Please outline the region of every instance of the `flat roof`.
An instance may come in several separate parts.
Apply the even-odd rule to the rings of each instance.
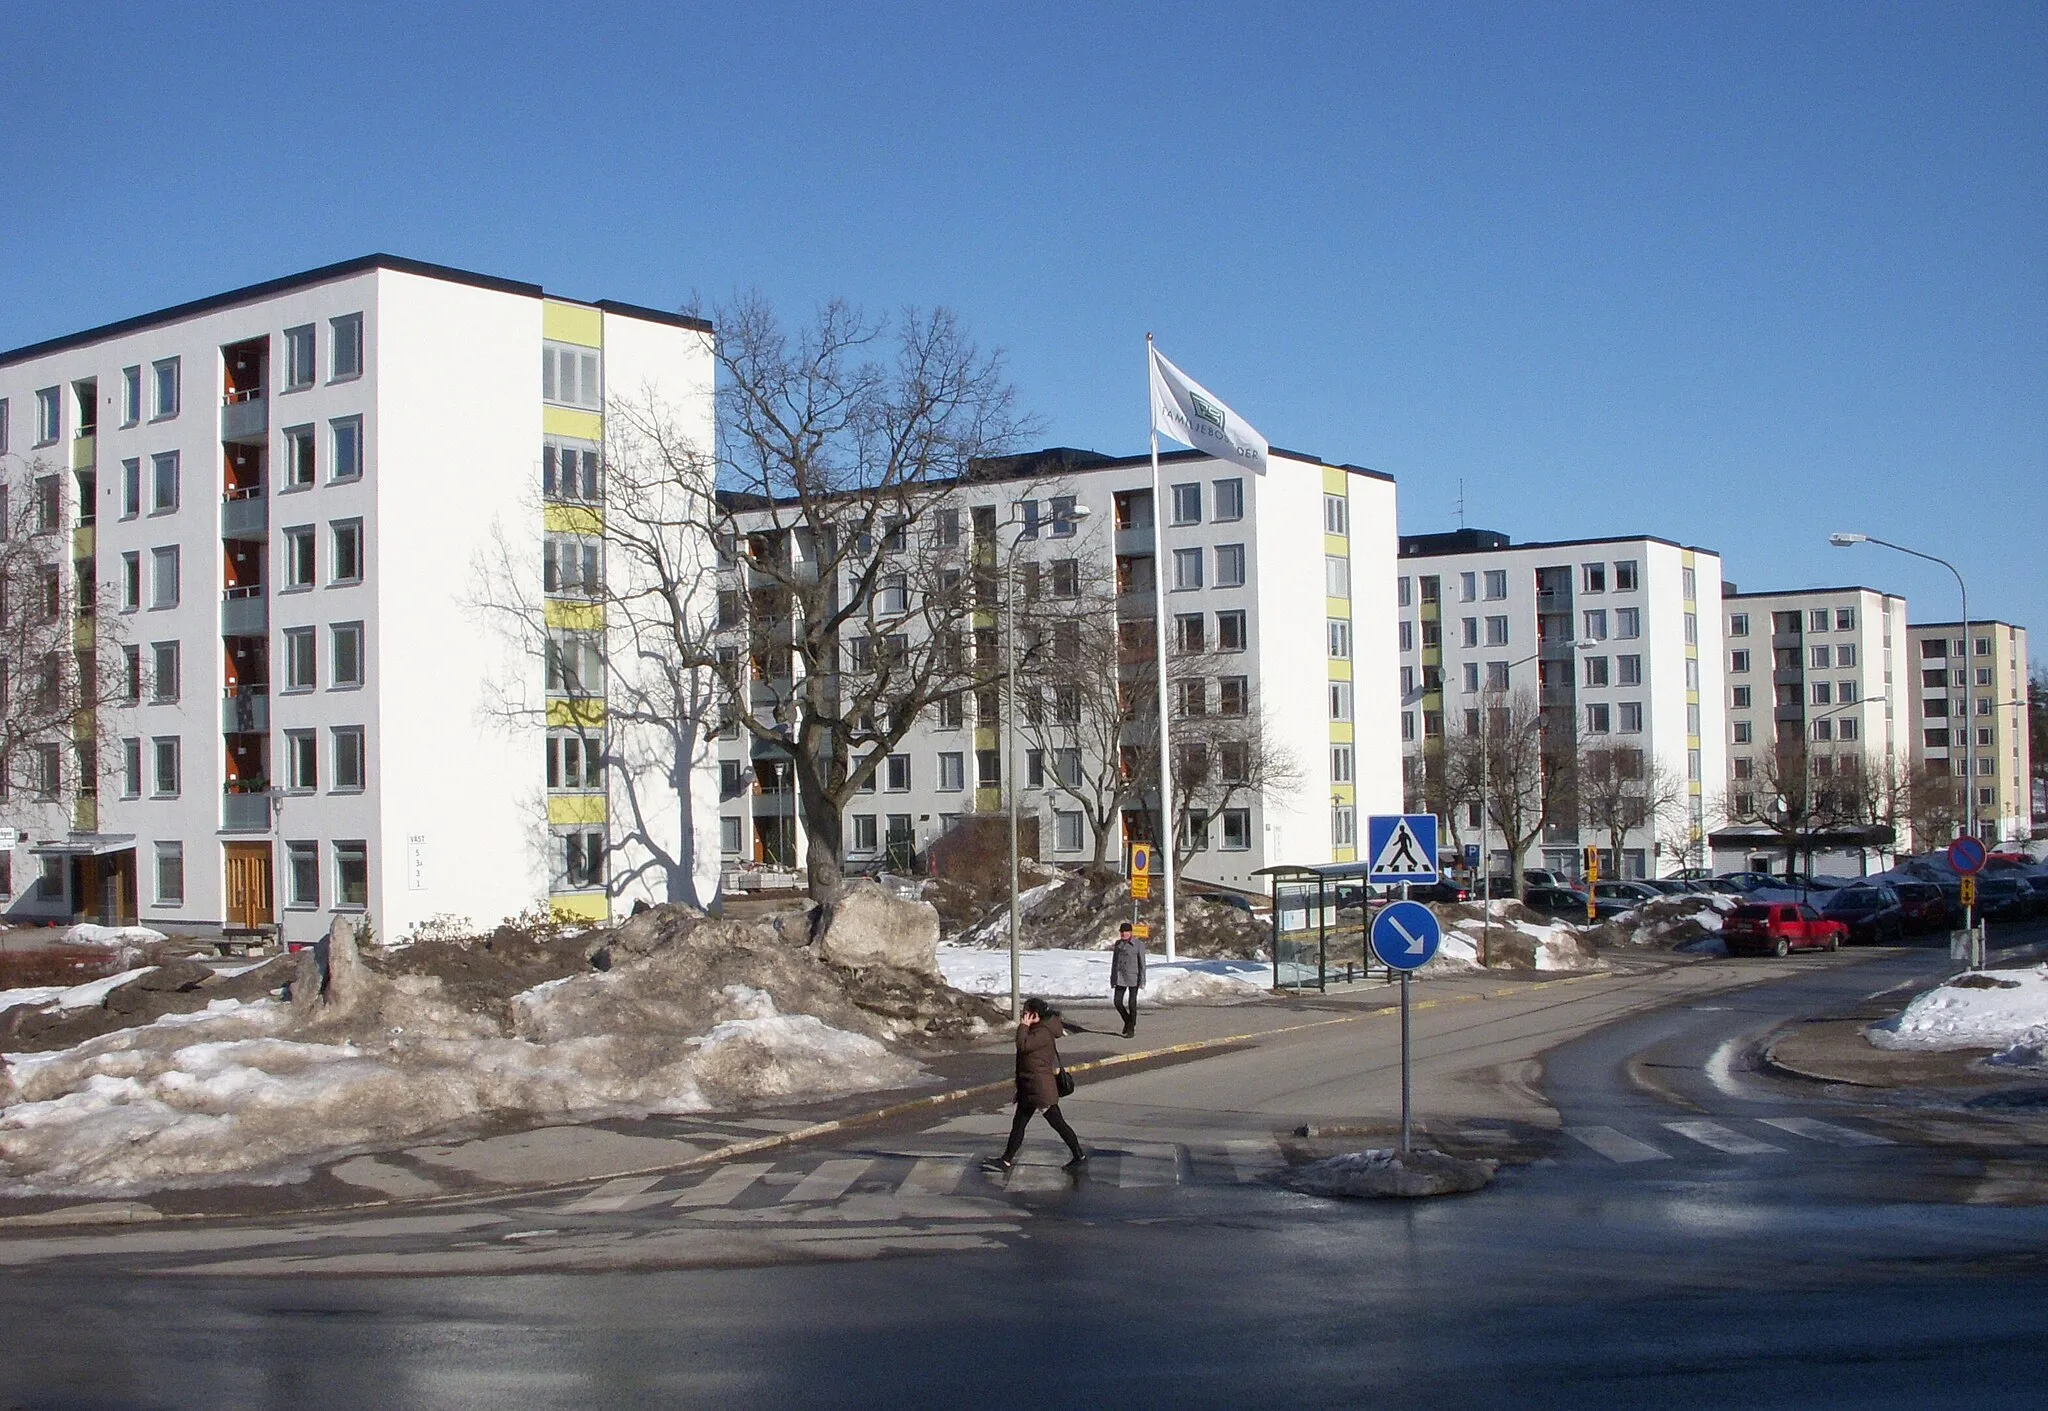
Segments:
[[[1842,585],[1844,586],[1772,590],[1757,590],[1738,592],[1724,592],[1722,600],[1803,596],[1808,595],[1859,593],[1872,593],[1884,597],[1904,601],[1904,595],[1861,585]]]
[[[1027,478],[1048,473],[1085,473],[1151,463],[1150,452],[1119,456],[1071,447],[1049,447],[985,459],[993,471],[988,479]],[[1316,455],[1269,445],[1270,455],[1393,483],[1394,475],[1354,464],[1329,462]],[[1209,453],[1195,449],[1162,451],[1158,458],[1162,465],[1202,460],[1224,462]],[[1056,466],[1056,470],[1041,470],[1040,466]]]
[[[1971,628],[1990,627],[2003,627],[2019,631],[2027,630],[2024,625],[2011,623],[1998,619],[1972,617],[1968,624]],[[1928,622],[1908,622],[1907,630],[1959,628],[1965,625],[1961,620]]]
[[[1443,558],[1460,557],[1472,554],[1494,554],[1530,550],[1549,550],[1626,543],[1654,543],[1686,551],[1709,555],[1718,560],[1721,556],[1717,550],[1683,543],[1654,534],[1616,535],[1561,540],[1512,542],[1495,546],[1464,548],[1442,553],[1408,553],[1404,547],[1401,558]],[[1403,534],[1398,537],[1404,545],[1409,541],[1429,536]]]
[[[381,269],[527,297],[556,299],[561,302],[588,303],[548,294],[542,286],[383,253],[376,253],[254,284],[0,352],[0,367],[231,307]],[[712,324],[700,318],[601,299],[588,306],[623,316],[660,322],[697,331],[713,332]]]

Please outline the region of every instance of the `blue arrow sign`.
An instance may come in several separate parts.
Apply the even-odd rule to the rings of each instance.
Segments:
[[[1369,815],[1367,831],[1369,871],[1367,880],[1374,884],[1409,882],[1430,883],[1438,881],[1438,821],[1434,815]]]
[[[1407,971],[1420,968],[1436,953],[1441,937],[1440,926],[1434,914],[1423,904],[1410,901],[1397,901],[1386,906],[1373,921],[1370,938],[1374,954],[1391,969]]]

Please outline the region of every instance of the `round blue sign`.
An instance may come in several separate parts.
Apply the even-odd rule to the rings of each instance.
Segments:
[[[1436,953],[1441,937],[1440,926],[1434,914],[1423,904],[1406,900],[1390,903],[1375,917],[1369,936],[1374,953],[1384,964],[1395,970],[1413,970],[1422,967]]]
[[[1987,863],[1987,850],[1981,841],[1973,837],[1959,836],[1952,842],[1947,850],[1947,857],[1953,869],[1961,874],[1969,875],[1980,872]]]

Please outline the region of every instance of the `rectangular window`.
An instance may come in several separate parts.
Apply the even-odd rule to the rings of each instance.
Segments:
[[[308,488],[315,483],[316,470],[315,431],[312,425],[302,425],[284,429],[284,457],[282,488],[288,490]]]
[[[1184,548],[1173,550],[1173,586],[1176,591],[1198,589],[1203,586],[1203,551],[1199,548]]]
[[[1407,620],[1403,620],[1398,623],[1397,630],[1398,651],[1409,652],[1413,650],[1414,634],[1413,623]]]
[[[600,451],[594,444],[562,440],[544,441],[542,461],[543,495],[549,499],[595,503],[601,498]]]
[[[1332,848],[1349,848],[1355,846],[1356,841],[1354,809],[1350,806],[1340,805],[1332,808]]]
[[[596,410],[602,407],[601,359],[597,350],[567,344],[545,343],[543,347],[543,399],[548,402]]]
[[[1840,631],[1853,631],[1855,627],[1855,611],[1853,607],[1838,607],[1835,611],[1835,630]]]
[[[1510,689],[1510,663],[1503,661],[1491,661],[1486,664],[1487,676],[1486,686],[1489,692],[1504,692]]]
[[[977,780],[978,786],[984,788],[992,788],[999,787],[1001,782],[1000,752],[993,749],[975,751]]]
[[[1811,682],[1811,700],[1813,705],[1827,705],[1832,703],[1832,688],[1830,683],[1823,681]]]
[[[122,427],[132,427],[140,423],[142,412],[142,374],[139,364],[122,368]]]
[[[1618,722],[1620,733],[1641,733],[1643,726],[1643,712],[1641,702],[1623,702],[1618,705]]]
[[[1691,568],[1682,568],[1681,573],[1681,593],[1682,599],[1689,602],[1695,601],[1697,597],[1696,584],[1696,571]]]
[[[1478,593],[1477,580],[1477,572],[1462,572],[1460,576],[1461,601],[1469,603],[1476,600]]]
[[[1397,607],[1406,608],[1412,605],[1412,578],[1403,576],[1397,579]]]
[[[1745,721],[1738,721],[1733,724],[1733,742],[1739,744],[1747,744],[1752,742],[1753,736],[1752,723]]]
[[[1642,681],[1642,659],[1640,655],[1621,655],[1616,658],[1617,670],[1616,684],[1624,686],[1640,685]]]
[[[1831,719],[1823,718],[1814,721],[1812,727],[1812,737],[1817,741],[1828,741],[1833,739],[1833,727],[1835,722]]]
[[[182,842],[161,841],[154,844],[155,903],[159,905],[182,905],[185,898],[184,862]]]
[[[141,513],[142,489],[141,463],[139,458],[127,458],[122,463],[121,493],[122,497],[121,519],[131,519],[138,517]]]
[[[1475,694],[1479,691],[1480,671],[1479,663],[1469,661],[1463,664],[1463,689],[1466,694]]]
[[[1630,592],[1638,589],[1638,564],[1634,559],[1614,562],[1614,587],[1617,592]]]
[[[1226,851],[1247,851],[1251,845],[1250,810],[1242,808],[1224,809],[1221,814],[1222,829],[1221,848]]]
[[[1607,703],[1590,703],[1586,708],[1587,729],[1589,733],[1603,734],[1610,732],[1610,709]]]
[[[152,548],[152,587],[151,608],[156,609],[176,608],[180,599],[180,551],[178,545]]]
[[[1200,653],[1205,651],[1205,618],[1202,613],[1178,614],[1174,617],[1174,642],[1176,651],[1183,653]]]
[[[1216,586],[1220,588],[1242,587],[1246,580],[1245,547],[1241,544],[1224,544],[1216,547]]]
[[[9,450],[9,403],[7,398],[0,398],[0,454],[6,454]]]
[[[1246,613],[1242,610],[1232,610],[1217,613],[1217,650],[1221,652],[1241,652],[1247,649]]]
[[[1737,686],[1732,689],[1731,696],[1731,705],[1732,709],[1745,710],[1751,708],[1752,702],[1752,688],[1745,686]]]
[[[122,741],[121,797],[128,799],[140,798],[142,792],[143,768],[142,740],[138,737],[126,737]]]
[[[1335,721],[1348,721],[1352,719],[1352,691],[1351,684],[1347,682],[1331,682],[1329,686],[1329,702],[1330,720]]]
[[[1486,645],[1491,646],[1505,646],[1509,644],[1509,627],[1508,618],[1504,615],[1486,617]]]
[[[142,574],[139,552],[126,552],[122,554],[121,605],[122,611],[135,611],[139,609],[141,598]]]
[[[1079,852],[1084,845],[1083,830],[1083,815],[1078,811],[1054,811],[1055,833],[1055,850],[1061,852]]]
[[[1748,636],[1750,630],[1748,613],[1736,613],[1730,615],[1729,624],[1729,635],[1733,637]]]
[[[331,445],[330,482],[341,482],[360,479],[363,473],[363,437],[361,417],[355,416],[330,421]]]
[[[141,648],[132,644],[122,647],[123,665],[122,669],[121,698],[128,703],[138,703],[141,697],[142,685]],[[4,687],[4,672],[0,672],[0,687]],[[0,695],[4,695],[4,689],[0,689]],[[4,791],[0,791],[0,796],[4,796]]]
[[[1233,478],[1213,481],[1214,497],[1214,521],[1219,522],[1229,522],[1241,520],[1244,512],[1243,483],[1241,479]]]
[[[1682,618],[1682,627],[1683,641],[1688,645],[1696,645],[1698,640],[1697,615],[1691,612],[1685,612]],[[1622,635],[1631,636],[1639,636],[1639,630],[1634,624],[1636,620],[1631,617],[1628,631]],[[1634,610],[1622,610],[1627,613]]]
[[[1351,622],[1347,619],[1334,619],[1327,619],[1327,644],[1328,656],[1332,659],[1345,660],[1351,658]]]
[[[1507,574],[1505,570],[1489,570],[1484,573],[1485,597],[1489,600],[1503,600],[1507,595]]]
[[[152,644],[152,703],[175,703],[180,699],[181,689],[180,647],[178,641],[166,641]]]
[[[317,731],[309,730],[288,730],[284,732],[286,764],[286,787],[296,791],[310,792],[318,788],[318,746]]]
[[[869,854],[879,851],[879,818],[872,814],[857,814],[852,816],[852,829],[851,852]]]
[[[1854,643],[1842,643],[1835,648],[1836,666],[1843,668],[1853,668],[1857,662],[1857,649]]]
[[[319,878],[318,843],[313,841],[291,841],[286,843],[287,861],[287,906],[298,909],[310,909],[319,907]]]
[[[286,526],[281,531],[281,590],[308,590],[316,584],[316,551],[313,525]]]
[[[332,845],[333,851],[336,904],[338,908],[361,908],[367,906],[367,844],[363,841],[337,841]],[[591,835],[601,840],[602,834]],[[602,851],[600,841],[599,858]]]
[[[545,670],[545,687],[551,693],[594,698],[604,693],[604,662],[600,640],[595,635],[563,632],[551,635],[546,647]]]
[[[366,775],[365,733],[361,726],[336,727],[331,730],[332,792],[359,792],[365,788]]]
[[[1582,565],[1582,591],[1586,593],[1602,593],[1606,591],[1606,565],[1602,563],[1587,563]]]
[[[741,848],[742,828],[740,819],[735,817],[721,817],[720,822],[721,852],[725,857],[737,857]]]
[[[602,589],[600,566],[601,544],[595,540],[571,536],[549,535],[544,546],[544,590],[549,594],[578,597],[597,597]],[[900,613],[901,606],[884,610]]]
[[[316,379],[315,364],[315,329],[311,324],[286,329],[283,335],[286,357],[285,391],[296,390],[311,386]]]
[[[1609,659],[1604,656],[1586,656],[1584,660],[1584,677],[1586,686],[1605,686],[1609,684]]]
[[[1808,626],[1810,631],[1816,633],[1823,633],[1829,630],[1831,618],[1830,613],[1826,608],[1810,610],[1808,616]]]
[[[1325,533],[1333,535],[1348,535],[1348,501],[1343,495],[1325,493],[1323,499],[1325,527]]]
[[[52,387],[38,390],[35,394],[37,415],[36,446],[54,443],[61,436],[61,396],[59,387]]]
[[[317,666],[314,634],[316,629],[309,626],[283,629],[282,635],[284,650],[284,668],[282,689],[286,692],[309,691],[317,687]]]
[[[1197,525],[1201,520],[1201,487],[1198,483],[1190,484],[1178,484],[1170,487],[1171,525]]]
[[[1839,738],[1844,741],[1853,741],[1858,739],[1860,728],[1858,720],[1852,715],[1841,718],[1839,722]]]
[[[938,756],[938,790],[942,792],[962,792],[965,786],[964,752],[941,752]]]
[[[1596,641],[1605,640],[1608,636],[1607,614],[1605,610],[1588,610],[1583,613],[1584,629],[1584,637],[1588,640]]]
[[[1632,607],[1615,609],[1616,637],[1623,640],[1632,640],[1640,638],[1640,609]],[[1692,614],[1686,614],[1686,642],[1691,643],[1696,640],[1696,617]]]
[[[1247,713],[1249,704],[1248,678],[1244,676],[1225,676],[1219,678],[1219,714],[1226,717],[1242,717]]]
[[[1837,682],[1837,698],[1840,703],[1849,704],[1856,702],[1858,698],[1858,683],[1852,679]]]
[[[1817,669],[1827,669],[1831,664],[1831,652],[1829,646],[1823,644],[1813,646],[1810,650],[1810,666]]]
[[[1747,673],[1751,668],[1751,656],[1749,651],[1745,649],[1731,651],[1730,666],[1730,672],[1736,674]]]
[[[175,797],[180,793],[181,773],[181,745],[179,736],[154,737],[152,741],[152,792],[154,797],[161,798]]]
[[[176,511],[179,503],[179,456],[177,452],[155,454],[151,459],[151,514],[162,514]]]
[[[356,378],[362,374],[364,365],[363,316],[359,311],[330,319],[330,349],[331,381],[339,381]]]
[[[180,359],[174,357],[153,363],[153,376],[152,419],[161,420],[177,416],[180,408]]]
[[[1176,714],[1183,717],[1199,717],[1207,714],[1207,688],[1205,679],[1197,678],[1173,682],[1173,694]]]
[[[360,687],[364,682],[363,641],[363,625],[360,621],[334,624],[331,628],[331,685],[335,688]]]
[[[886,789],[891,792],[907,792],[911,786],[910,755],[901,753],[888,756],[886,763]]]
[[[360,583],[364,575],[363,521],[359,518],[331,522],[331,534],[330,584]]]
[[[1328,555],[1325,560],[1326,572],[1326,595],[1333,598],[1350,598],[1350,566],[1347,556]]]
[[[1461,645],[1467,648],[1473,648],[1479,646],[1479,623],[1477,618],[1471,617],[1464,617],[1461,622]]]

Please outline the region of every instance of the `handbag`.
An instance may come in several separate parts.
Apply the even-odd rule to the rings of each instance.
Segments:
[[[1075,1080],[1069,1070],[1061,1066],[1055,1073],[1056,1091],[1061,1098],[1073,1095],[1076,1087]]]

